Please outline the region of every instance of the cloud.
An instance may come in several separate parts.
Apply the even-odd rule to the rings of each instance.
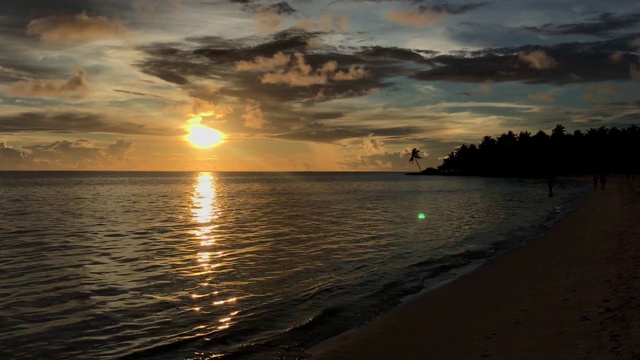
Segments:
[[[450,14],[460,14],[468,12],[488,5],[488,3],[475,3],[459,4],[441,3],[431,6],[431,9],[442,12]]]
[[[11,133],[20,132],[41,132],[64,133],[100,133],[144,135],[172,136],[182,134],[175,129],[165,128],[153,128],[140,124],[129,122],[115,121],[100,114],[74,111],[52,111],[50,112],[29,112],[17,114],[5,115],[0,115],[0,132],[7,132]]]
[[[532,94],[528,95],[529,99],[534,101],[552,103],[556,101],[556,97],[555,94],[549,93],[538,93],[536,94]]]
[[[27,34],[32,35],[39,36],[40,40],[44,42],[63,44],[67,45],[76,43],[106,39],[121,38],[125,37],[128,31],[124,25],[116,21],[112,21],[105,17],[101,16],[92,17],[84,13],[73,16],[51,16],[34,20],[29,23],[27,29]]]
[[[406,10],[389,10],[386,15],[388,20],[394,23],[402,25],[409,25],[418,28],[437,25],[444,16],[450,14],[460,14],[468,12],[487,5],[487,3],[476,3],[458,4],[440,3],[432,6],[420,6]]]
[[[362,131],[355,131],[336,128],[337,129],[307,128],[296,131],[274,135],[270,137],[279,139],[325,143],[335,143],[343,140],[366,137],[369,133]]]
[[[601,102],[605,100],[607,96],[612,96],[617,97],[625,93],[625,90],[622,88],[614,86],[610,84],[605,84],[601,85],[592,85],[587,87],[584,91],[583,100],[591,102]]]
[[[311,66],[305,63],[304,55],[300,53],[296,53],[294,59],[295,59],[291,67],[287,70],[282,70],[272,73],[265,74],[260,80],[263,84],[287,85],[295,87],[299,87],[324,84],[328,81],[327,74],[320,71],[312,72],[313,70]]]
[[[542,50],[538,50],[528,53],[518,53],[518,59],[523,62],[529,65],[532,69],[543,70],[550,69],[555,67],[559,64],[555,60],[544,51]]]
[[[244,127],[254,129],[262,129],[268,122],[264,118],[263,112],[261,111],[260,104],[258,101],[249,98],[245,107],[242,117]]]
[[[267,71],[287,65],[290,61],[291,57],[281,52],[277,52],[272,58],[267,58],[259,56],[253,61],[238,61],[234,63],[235,69],[237,71],[249,71],[258,72]]]
[[[531,84],[538,84],[542,83],[555,84],[581,83],[598,81],[621,80],[629,79],[629,66],[625,61],[615,64],[610,63],[610,55],[615,51],[622,51],[626,53],[624,59],[635,59],[629,53],[632,49],[629,36],[604,41],[563,43],[551,46],[530,46],[495,48],[473,51],[461,51],[435,56],[430,59],[434,64],[431,69],[417,72],[409,76],[415,79],[427,81],[482,82],[490,81],[494,83],[513,81],[519,81]]]
[[[116,141],[116,143],[108,145],[105,151],[108,154],[112,157],[118,160],[124,160],[127,153],[134,149],[133,143],[121,139]]]
[[[359,54],[365,57],[372,58],[394,60],[400,62],[408,61],[421,64],[433,65],[433,61],[424,57],[426,56],[432,56],[438,53],[426,51],[422,52],[394,47],[386,47],[374,46],[364,48]],[[426,54],[424,56],[420,54],[422,53]]]
[[[257,13],[252,17],[256,25],[256,29],[257,33],[263,36],[276,32],[281,24],[284,22],[284,18],[275,11],[270,10]]]
[[[71,141],[63,140],[43,145],[24,146],[22,151],[9,146],[5,143],[0,143],[0,170],[46,170],[50,169],[65,170],[73,170],[112,169],[127,168],[128,163],[127,154],[134,149],[133,143],[123,140],[119,140],[114,143],[104,146],[100,146],[87,139],[79,139]]]
[[[4,142],[0,142],[0,170],[23,170],[29,167],[31,163],[31,160],[27,154],[19,150],[9,146]]]
[[[430,7],[422,10],[418,8],[415,8],[407,10],[389,10],[387,13],[387,19],[392,22],[397,24],[415,26],[413,27],[419,28],[427,26],[433,26],[437,24],[445,14],[444,12]]]
[[[404,151],[392,152],[388,152],[385,148],[384,142],[381,139],[369,136],[363,140],[360,152],[354,156],[350,156],[348,159],[339,163],[346,169],[370,170],[374,169],[392,171],[406,171],[415,168],[415,165],[408,162],[409,157],[407,155],[406,148]],[[423,158],[428,156],[427,152],[422,152]]]
[[[15,79],[21,80],[25,80],[29,79],[30,75],[28,72],[23,71],[16,69],[0,65],[0,78],[2,77],[14,80]]]
[[[263,84],[286,85],[297,87],[326,84],[329,80],[342,81],[355,81],[369,76],[369,74],[364,68],[357,68],[352,65],[346,72],[338,70],[338,65],[336,61],[329,61],[323,64],[314,70],[312,66],[306,63],[303,53],[295,53],[293,57],[281,53],[277,53],[271,58],[258,57],[254,62],[241,61],[235,63],[236,71],[262,71],[276,68],[276,71],[264,74],[260,80]],[[287,68],[286,69],[286,65],[291,65]]]
[[[624,55],[625,54],[621,51],[615,51],[614,53],[610,55],[609,59],[610,63],[614,64],[619,63],[622,59]]]
[[[29,151],[28,157],[34,165],[40,168],[73,169],[100,169],[111,168],[124,165],[126,154],[133,149],[133,143],[121,139],[116,142],[105,147],[101,147],[93,143],[93,141],[86,139],[79,139],[72,141],[63,140],[44,145],[33,145],[23,147]]]
[[[616,15],[609,13],[603,13],[596,17],[583,22],[579,22],[566,24],[560,24],[556,25],[548,23],[538,27],[534,26],[530,27],[525,27],[525,29],[533,32],[554,35],[564,35],[583,34],[595,36],[602,36],[607,35],[614,31],[629,28],[640,23],[640,13],[627,14],[623,15]]]
[[[285,1],[282,1],[278,3],[268,5],[258,4],[252,4],[248,1],[240,0],[241,1],[231,0],[234,2],[238,2],[243,3],[242,10],[256,13],[267,12],[271,12],[280,15],[290,15],[295,13],[297,11],[290,4]]]
[[[34,98],[62,97],[82,95],[88,91],[88,87],[85,80],[86,75],[83,70],[77,69],[75,75],[65,81],[53,80],[24,80],[11,84],[5,95],[13,97],[36,97]]]
[[[321,17],[319,22],[307,21],[308,20],[301,21],[295,26],[304,30],[312,32],[314,31],[327,32],[337,31],[339,32],[348,30],[349,25],[349,21],[347,16],[341,15],[323,14]]]
[[[368,154],[377,154],[384,153],[385,151],[385,147],[384,143],[382,139],[375,137],[371,136],[364,139],[363,140],[362,147],[365,153]]]
[[[347,72],[339,71],[332,75],[332,79],[338,81],[352,81],[362,79],[370,75],[364,68],[357,68],[352,65]]]
[[[141,92],[124,90],[118,89],[111,89],[116,92],[121,93],[139,96],[146,97],[148,97],[160,99],[167,100],[167,99],[161,96],[153,94]]]

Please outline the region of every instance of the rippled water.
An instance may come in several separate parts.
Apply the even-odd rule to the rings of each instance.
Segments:
[[[410,176],[391,173],[164,173],[0,172],[0,353],[5,358],[125,358],[176,359],[193,358],[292,359],[304,357],[304,349],[320,341],[361,324],[397,305],[402,298],[459,273],[461,268],[518,245],[554,221],[587,186],[569,180],[557,185],[555,198],[547,198],[545,180],[527,180]]]

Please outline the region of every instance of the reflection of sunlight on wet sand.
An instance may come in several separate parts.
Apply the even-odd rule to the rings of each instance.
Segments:
[[[205,281],[199,283],[198,293],[191,294],[191,298],[195,301],[210,297],[217,297],[221,292],[214,290],[215,286],[212,281],[215,269],[223,265],[221,262],[211,263],[223,257],[223,251],[211,251],[216,242],[215,232],[220,225],[214,222],[219,218],[221,210],[217,202],[216,180],[213,174],[208,172],[198,173],[194,186],[191,211],[192,215],[192,222],[198,226],[191,232],[200,244],[200,250],[197,254],[196,259],[200,270],[195,270],[189,275],[193,276],[204,277]],[[215,328],[219,330],[225,329],[233,325],[233,318],[239,311],[234,311],[221,318]],[[209,301],[210,305],[217,306],[236,303],[236,297],[220,301]],[[206,308],[202,307],[203,302],[198,302],[199,306],[195,306],[190,309],[197,312],[206,312]]]

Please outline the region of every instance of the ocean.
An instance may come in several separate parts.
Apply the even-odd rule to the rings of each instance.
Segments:
[[[0,172],[0,354],[3,359],[49,358],[102,359],[304,359],[305,349],[340,333],[362,325],[401,304],[404,299],[463,273],[500,254],[522,245],[568,213],[576,200],[590,188],[588,182],[562,178],[554,187],[555,197],[548,197],[546,179],[505,179],[470,177],[408,176],[397,173],[285,173],[59,172]]]

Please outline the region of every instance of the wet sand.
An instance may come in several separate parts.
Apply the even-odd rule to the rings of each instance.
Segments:
[[[376,319],[363,327],[326,341],[309,350],[313,360],[364,359],[640,359],[640,182],[631,183],[625,178],[610,178],[606,190],[592,191],[579,201],[574,211],[566,218],[547,231],[544,236],[531,240],[527,245],[497,258],[479,269],[450,283],[417,296],[395,310]]]

